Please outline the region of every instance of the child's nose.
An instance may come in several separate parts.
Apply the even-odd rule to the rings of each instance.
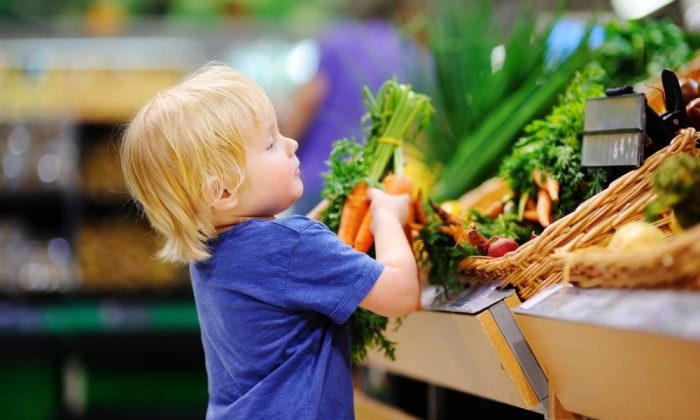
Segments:
[[[289,138],[291,154],[294,154],[298,149],[299,145],[297,141],[293,139]]]

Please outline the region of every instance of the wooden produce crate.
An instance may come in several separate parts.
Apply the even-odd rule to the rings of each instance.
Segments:
[[[550,418],[569,417],[574,413],[596,418],[635,419],[650,419],[669,418],[682,419],[697,418],[700,407],[697,391],[700,385],[700,292],[659,290],[583,289],[565,285],[557,285],[545,290],[513,310],[517,322],[549,380]]]
[[[388,338],[397,343],[396,361],[389,361],[379,352],[369,352],[368,366],[382,368],[394,373],[422,381],[530,410],[544,412],[547,394],[547,381],[511,316],[510,309],[521,303],[513,291],[496,290],[494,286],[471,287],[451,301],[410,315],[402,320],[400,328],[394,331],[387,331]]]

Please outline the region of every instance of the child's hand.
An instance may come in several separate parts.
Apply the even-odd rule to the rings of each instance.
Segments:
[[[410,198],[408,194],[396,195],[390,195],[378,189],[371,188],[368,195],[371,201],[371,211],[375,220],[380,219],[382,214],[389,215],[396,218],[402,227],[406,223]]]
[[[415,309],[419,298],[418,276],[415,258],[402,226],[406,223],[409,205],[409,198],[408,194],[400,195],[390,195],[376,189],[370,189],[369,196],[371,200],[372,222],[372,229],[375,241],[376,260],[384,265],[384,269],[372,288],[360,305],[362,307],[378,314],[389,317],[403,316],[407,315]]]

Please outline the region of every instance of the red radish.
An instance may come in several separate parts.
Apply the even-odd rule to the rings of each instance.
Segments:
[[[502,256],[509,252],[516,250],[519,246],[515,241],[509,238],[499,238],[490,244],[488,251],[488,256],[491,257],[497,258]]]

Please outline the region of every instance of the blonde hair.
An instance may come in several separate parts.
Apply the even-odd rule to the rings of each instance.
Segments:
[[[206,242],[217,234],[211,220],[211,201],[221,195],[224,189],[234,193],[244,182],[245,152],[249,137],[260,131],[260,124],[275,113],[267,96],[259,86],[239,73],[220,63],[210,63],[192,74],[176,86],[156,94],[133,118],[124,131],[120,152],[122,168],[127,186],[131,195],[141,206],[150,223],[166,240],[158,255],[161,259],[172,262],[204,261],[210,257]]]

